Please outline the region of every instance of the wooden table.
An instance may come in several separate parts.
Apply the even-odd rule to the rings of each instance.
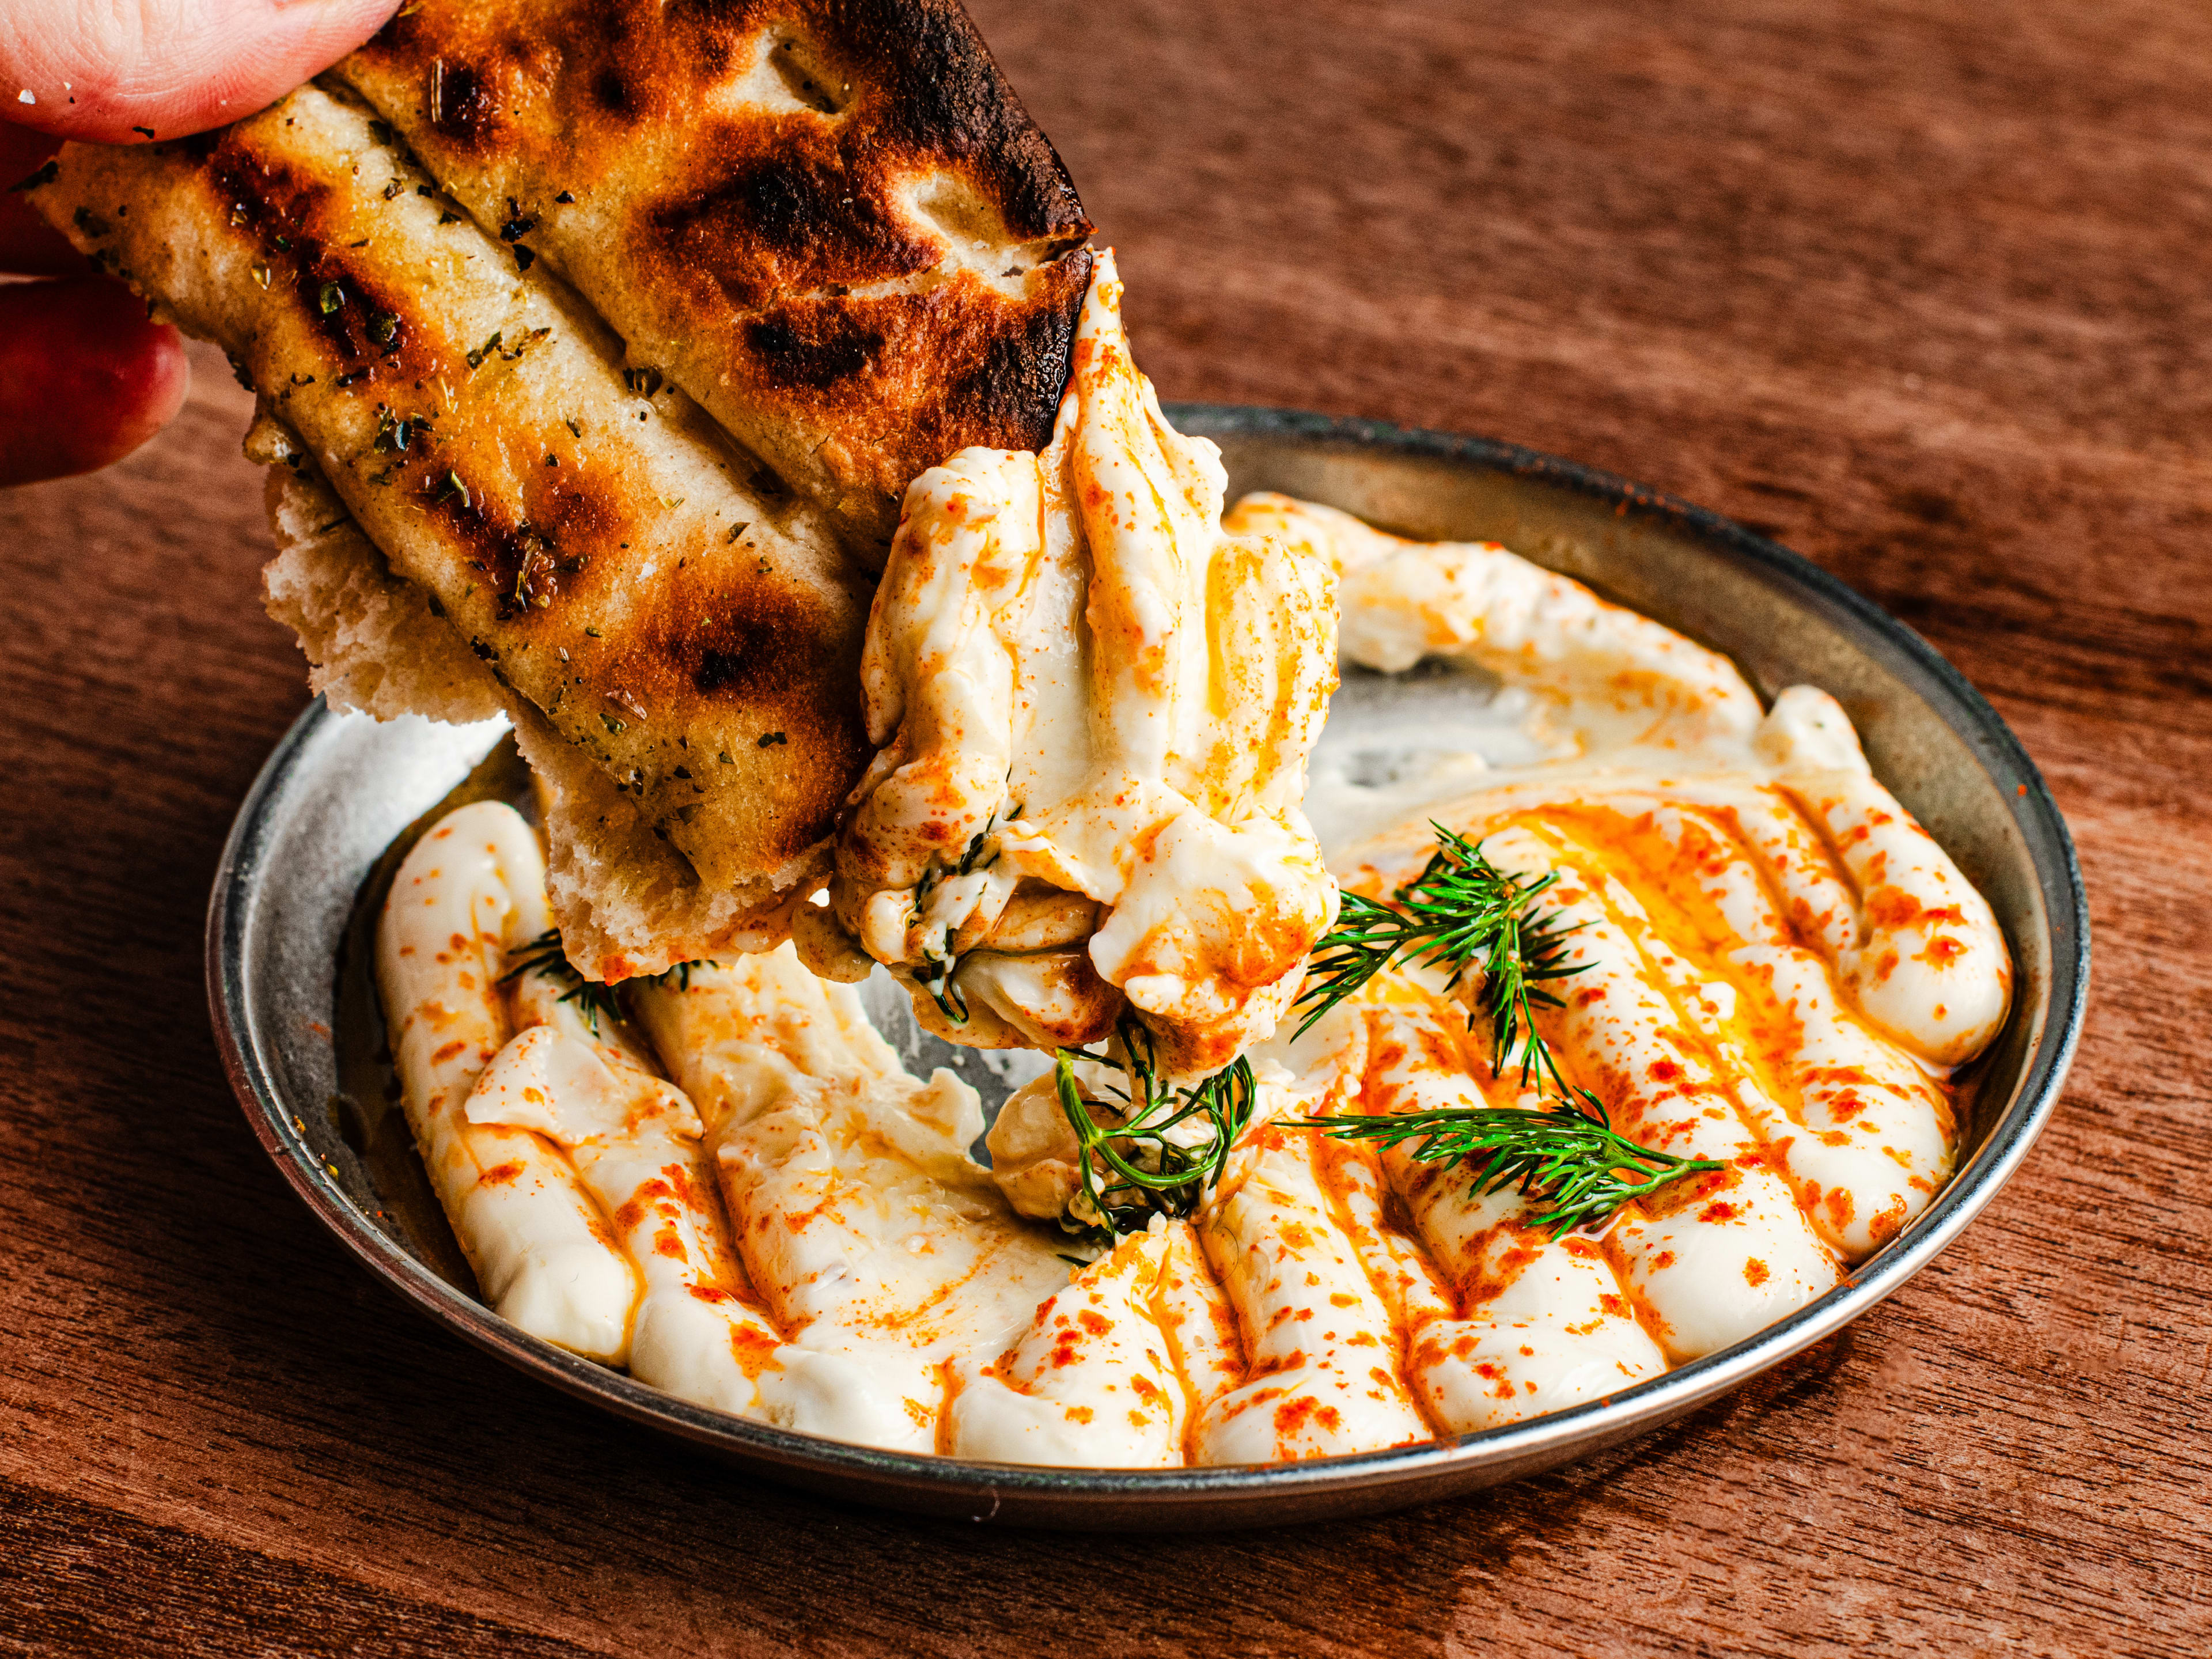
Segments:
[[[2079,837],[2099,930],[2094,1016],[2063,1106],[2016,1182],[1942,1261],[1857,1328],[1734,1399],[1607,1457],[1503,1492],[1356,1525],[1215,1538],[1073,1540],[909,1521],[762,1488],[514,1376],[403,1310],[311,1223],[250,1139],[215,1064],[198,965],[203,896],[234,803],[304,695],[295,652],[258,611],[259,485],[236,451],[246,401],[213,362],[173,430],[114,472],[0,497],[3,703],[25,750],[0,813],[0,1652],[1553,1654],[1601,1651],[2196,1653],[2212,1648],[2205,1534],[2212,1313],[2204,1074],[2212,1049],[2212,860],[2199,801],[2212,750],[2212,13],[2197,0],[976,0],[977,15],[1122,257],[1139,356],[1166,396],[1305,405],[1498,435],[1595,463],[1759,525],[1919,628],[1990,695],[2048,774]]]

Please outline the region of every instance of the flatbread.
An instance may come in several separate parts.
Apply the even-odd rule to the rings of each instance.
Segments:
[[[576,747],[565,742],[527,700],[504,688],[447,621],[432,613],[424,592],[394,574],[309,459],[269,453],[289,436],[264,422],[248,439],[249,455],[269,461],[268,507],[277,552],[264,570],[264,602],[271,616],[294,629],[310,663],[310,684],[333,708],[390,719],[410,713],[457,724],[506,715],[533,775],[548,845],[548,893],[568,953],[594,978],[616,981],[705,957],[771,950],[787,935],[791,908],[827,872],[827,847],[808,849],[780,890],[773,879],[719,888],[702,883],[689,861],[654,832],[634,800]]]
[[[679,392],[625,372],[620,342],[549,273],[516,271],[510,251],[482,232],[394,147],[367,109],[310,86],[246,121],[195,139],[125,149],[68,145],[33,202],[99,262],[130,279],[190,331],[219,342],[260,396],[266,431],[288,435],[400,577],[545,730],[581,755],[711,889],[757,913],[813,872],[836,811],[866,757],[856,680],[866,586],[814,507],[791,495]],[[412,650],[405,629],[384,629],[395,650]]]
[[[295,630],[333,707],[467,720],[504,710],[540,778],[556,912],[576,966],[610,980],[782,939],[793,903],[820,883],[835,817],[867,757],[855,672],[869,590],[908,479],[962,446],[1039,447],[1048,437],[1090,268],[1086,222],[1057,158],[1006,86],[956,0],[791,0],[763,4],[416,2],[321,82],[224,131],[123,149],[70,145],[29,192],[49,220],[190,332],[220,342],[261,404],[248,453],[279,468],[269,500],[279,553],[264,574],[270,612]]]
[[[547,0],[487,6],[479,0],[418,0],[330,73],[368,101],[481,224],[567,278],[629,343],[632,362],[665,373],[880,562],[908,482],[964,446],[1038,450],[1048,441],[1090,265],[1087,221],[1060,160],[1023,110],[957,0]]]
[[[396,574],[287,432],[269,422],[248,435],[248,455],[270,463],[266,477],[266,505],[277,554],[263,568],[264,605],[272,617],[293,629],[310,665],[309,684],[334,709],[364,713],[383,720],[412,714],[458,725],[488,720],[505,713],[507,699],[495,677],[451,624],[431,611],[428,592]]]

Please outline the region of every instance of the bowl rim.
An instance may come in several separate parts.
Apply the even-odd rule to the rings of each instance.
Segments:
[[[275,808],[308,750],[343,720],[316,697],[278,742],[242,801],[218,864],[206,921],[205,963],[212,1024],[224,1068],[257,1139],[299,1197],[368,1270],[429,1316],[493,1356],[617,1415],[736,1455],[799,1484],[860,1494],[873,1501],[990,1520],[1008,1502],[1034,1525],[1206,1525],[1206,1510],[1230,1506],[1245,1514],[1270,1496],[1316,1498],[1405,1486],[1409,1503],[1450,1489],[1449,1474],[1490,1468],[1535,1470],[1620,1442],[1709,1401],[1852,1322],[1901,1287],[1958,1237],[2016,1170],[2054,1109],[2084,1023],[2090,967],[2089,921],[2080,865],[2064,820],[2035,765],[2002,720],[1960,672],[1911,629],[1803,556],[1721,515],[1586,465],[1494,440],[1283,409],[1184,403],[1165,406],[1170,421],[1194,434],[1405,455],[1531,479],[1666,525],[1732,555],[1848,633],[1948,724],[2004,795],[2035,867],[2048,939],[2051,1000],[2010,1102],[1972,1156],[1910,1228],[1820,1298],[1736,1345],[1602,1398],[1521,1423],[1429,1443],[1305,1462],[1153,1470],[1088,1470],[989,1463],[872,1448],[784,1430],[682,1401],[520,1331],[438,1276],[373,1224],[298,1134],[255,1020],[244,951]]]

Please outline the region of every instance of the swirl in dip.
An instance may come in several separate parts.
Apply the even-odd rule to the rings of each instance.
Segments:
[[[1362,1452],[1507,1424],[1599,1396],[1741,1340],[1820,1295],[1917,1215],[1952,1174],[1954,1073],[1990,1042],[2008,1013],[2012,967],[1989,906],[1871,772],[1844,710],[1817,689],[1790,688],[1766,708],[1726,659],[1492,544],[1409,543],[1333,509],[1262,495],[1218,517],[1225,480],[1210,446],[1175,434],[1127,356],[1109,257],[1085,310],[1074,379],[1053,446],[1040,457],[967,450],[915,483],[871,625],[866,695],[879,758],[854,796],[832,891],[785,948],[634,983],[600,1012],[508,958],[544,927],[544,860],[523,818],[498,804],[460,808],[416,845],[400,869],[379,931],[378,973],[406,1109],[434,1186],[489,1304],[525,1329],[696,1402],[843,1440],[992,1461],[1102,1467],[1253,1462]],[[1419,967],[1389,972],[1293,1040],[1284,1016],[1343,888],[1387,899],[1435,850],[1433,823],[1477,840],[1502,871],[1559,878],[1543,895],[1577,968],[1538,1026],[1571,1084],[1592,1091],[1632,1139],[1719,1165],[1557,1238],[1519,1189],[1485,1192],[1478,1170],[1293,1127],[1304,1115],[1536,1105],[1512,1069],[1497,1078],[1466,988]],[[1253,1119],[1196,1211],[1084,1250],[1058,1224],[1075,1203],[1077,1141],[1046,1084],[1018,1090],[988,1134],[976,1093],[947,1070],[918,1079],[869,1023],[852,981],[883,965],[901,979],[929,1029],[981,1047],[1095,1042],[1127,1010],[1186,1074],[1249,1052],[1258,1083]]]

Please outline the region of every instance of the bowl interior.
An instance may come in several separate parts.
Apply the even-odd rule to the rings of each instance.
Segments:
[[[1170,417],[1221,444],[1235,493],[1268,488],[1341,507],[1388,528],[1425,539],[1494,539],[1732,656],[1765,696],[1806,682],[1836,695],[1857,726],[1875,769],[1991,901],[2018,969],[2014,1012],[2001,1039],[1976,1066],[1958,1177],[1927,1212],[1835,1292],[1747,1342],[1589,1407],[1445,1445],[1314,1464],[1237,1470],[1114,1472],[1016,1470],[843,1447],[688,1407],[514,1331],[486,1312],[421,1170],[396,1104],[365,962],[380,886],[427,819],[463,799],[518,796],[522,780],[499,723],[453,728],[410,719],[385,725],[312,708],[285,739],[243,808],[218,880],[210,921],[210,983],[217,1030],[250,1121],[301,1195],[374,1272],[465,1336],[551,1382],[781,1477],[906,1508],[1059,1525],[1176,1528],[1353,1513],[1507,1479],[1598,1449],[1687,1410],[1856,1316],[1927,1262],[2003,1182],[2049,1112],[2077,1030],[2087,969],[2086,919],[2070,842],[2033,768],[1993,711],[1918,638],[1802,560],[1727,521],[1569,464],[1496,444],[1277,411],[1182,406]]]
[[[2048,1016],[2057,948],[2050,877],[2072,874],[2070,841],[2055,869],[2043,844],[2066,833],[2031,762],[1978,693],[1914,634],[1807,562],[1728,521],[1564,462],[1501,446],[1431,434],[1393,434],[1386,462],[1356,425],[1274,411],[1178,410],[1179,425],[1215,437],[1231,475],[1231,495],[1267,489],[1335,506],[1413,539],[1492,540],[1730,656],[1767,702],[1791,684],[1813,684],[1837,697],[1855,723],[1875,771],[1947,850],[1991,903],[2012,948],[2020,985],[2014,1018],[1970,1074],[1961,1170],[2002,1115]]]

